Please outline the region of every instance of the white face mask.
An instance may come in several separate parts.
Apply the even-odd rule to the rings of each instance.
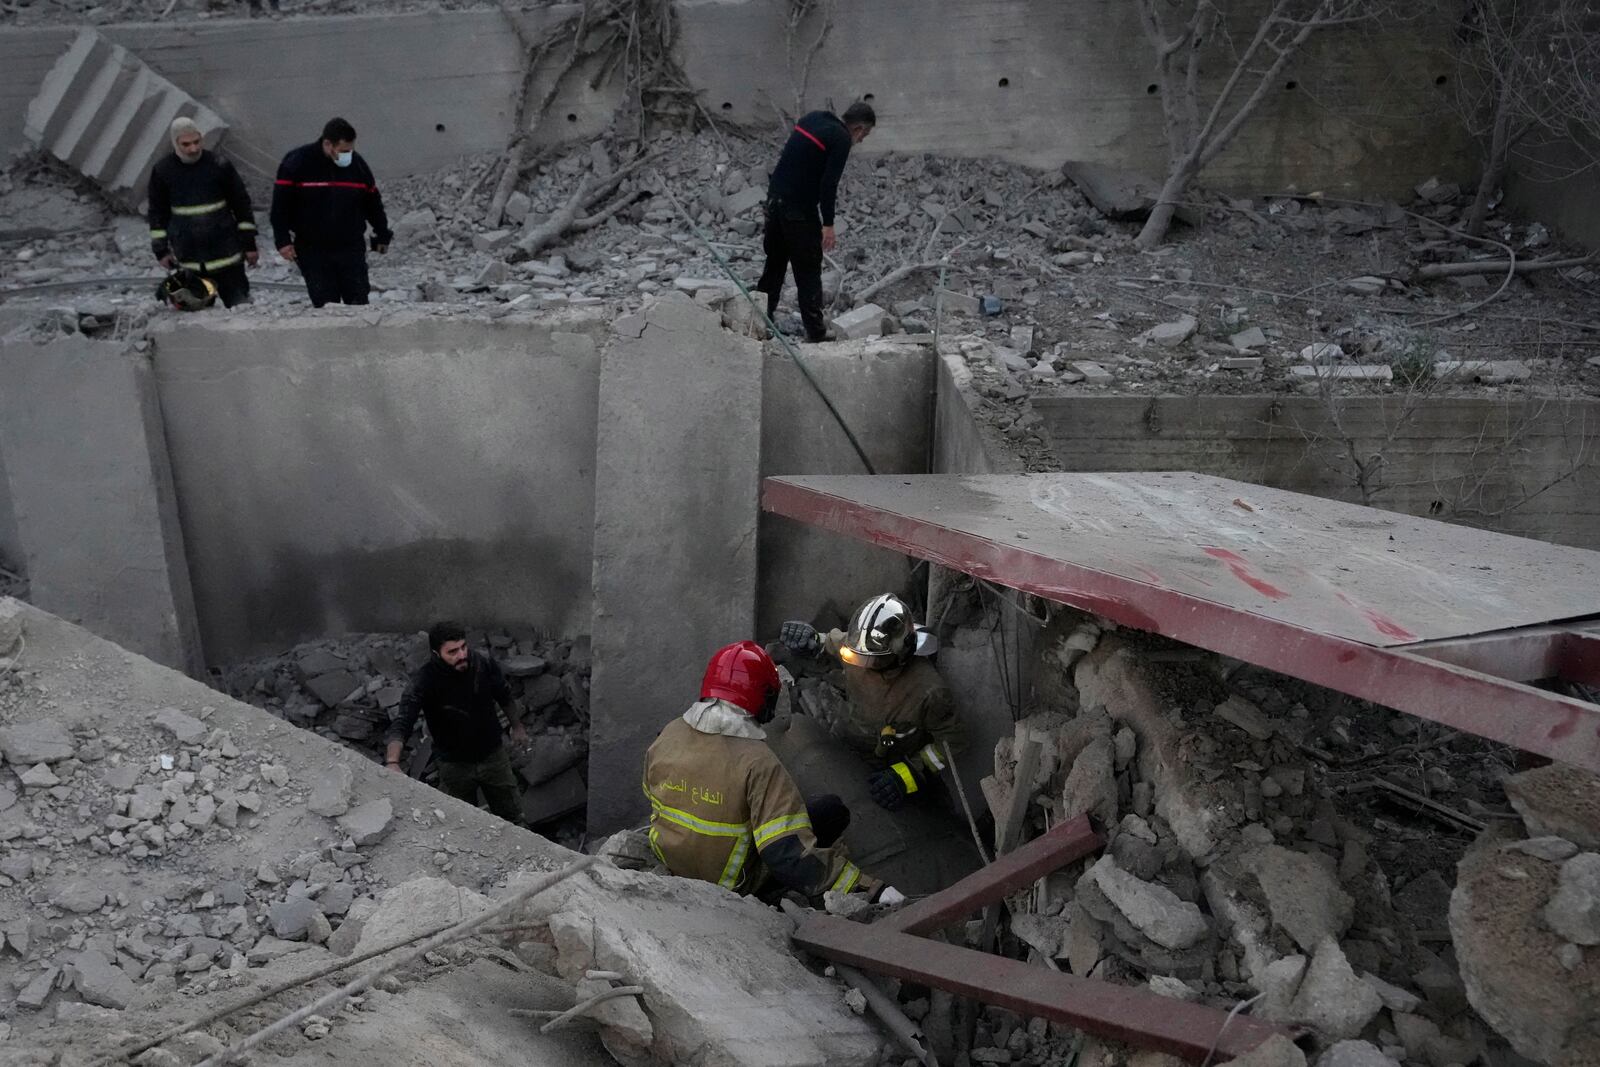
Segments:
[[[333,158],[337,166],[342,167],[347,167],[351,165],[353,161],[353,150],[336,153]]]

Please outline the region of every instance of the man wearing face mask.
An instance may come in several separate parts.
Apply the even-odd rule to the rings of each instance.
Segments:
[[[174,152],[154,165],[148,185],[148,220],[153,254],[166,269],[186,268],[210,279],[227,308],[249,301],[249,284],[245,268],[258,262],[255,223],[249,193],[232,162],[205,147],[203,133],[192,119],[181,116],[170,125],[170,137]]]
[[[298,264],[315,308],[330,302],[368,304],[369,284],[366,257],[366,230],[371,225],[371,250],[383,254],[393,238],[372,171],[362,157],[354,151],[355,129],[344,118],[333,118],[325,126],[319,141],[295,149],[285,156],[277,173],[271,215],[275,245],[283,258]]]

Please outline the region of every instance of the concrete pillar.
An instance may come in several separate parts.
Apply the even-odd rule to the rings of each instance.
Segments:
[[[643,753],[662,727],[695,700],[706,659],[720,645],[754,636],[762,371],[761,346],[722,329],[719,316],[680,294],[669,294],[640,312],[618,320],[601,362],[594,546],[594,608],[588,824],[591,836],[642,823],[648,809],[640,786]]]
[[[24,342],[0,345],[0,449],[5,456],[3,496],[8,492],[34,604],[151,659],[199,677],[204,666],[153,376],[146,357],[116,344],[77,337],[39,345]]]

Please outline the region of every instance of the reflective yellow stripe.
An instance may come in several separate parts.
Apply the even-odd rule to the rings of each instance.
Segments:
[[[810,829],[811,822],[808,814],[804,812],[771,820],[755,828],[754,836],[756,848],[761,849],[775,839],[803,828]]]
[[[242,253],[237,253],[231,256],[216,260],[200,262],[194,262],[186,261],[180,262],[180,266],[197,271],[204,271],[214,270],[233,265],[242,261]]]
[[[919,754],[927,767],[936,774],[943,771],[947,766],[941,758],[935,745],[929,744],[923,748]]]
[[[714,837],[733,838],[733,844],[717,885],[734,890],[739,884],[750,849],[751,835],[747,824],[724,823],[701,819],[686,812],[663,804],[650,789],[647,782],[641,782],[642,788],[652,807],[652,820],[659,818],[694,832]],[[655,827],[651,828],[652,846],[663,863],[667,863],[658,846]]]
[[[171,210],[173,215],[188,216],[196,216],[210,213],[227,207],[226,200],[207,204],[187,206],[174,206]]]
[[[830,888],[834,892],[847,893],[856,886],[859,881],[861,873],[859,869],[852,863],[847,862],[840,874]]]
[[[167,235],[167,231],[164,229],[158,230],[153,228],[150,232],[150,237],[153,239],[164,239]]]
[[[748,837],[741,837],[735,844],[731,851],[720,878],[718,884],[724,888],[733,889],[737,888],[742,876],[744,866],[748,853],[750,841]]]
[[[258,227],[252,222],[240,222],[238,225],[238,229],[242,231],[256,232]]]
[[[649,829],[648,837],[649,845],[657,860],[661,862],[663,866],[668,866],[667,862],[659,844],[659,837],[657,828],[653,825]]]
[[[892,764],[890,769],[894,771],[904,784],[908,795],[916,792],[919,788],[909,766],[903,762]]]

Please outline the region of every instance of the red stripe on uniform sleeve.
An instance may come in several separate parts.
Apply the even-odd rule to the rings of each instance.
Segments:
[[[807,138],[820,149],[827,151],[827,147],[820,139],[797,125],[794,128],[796,132]]]

